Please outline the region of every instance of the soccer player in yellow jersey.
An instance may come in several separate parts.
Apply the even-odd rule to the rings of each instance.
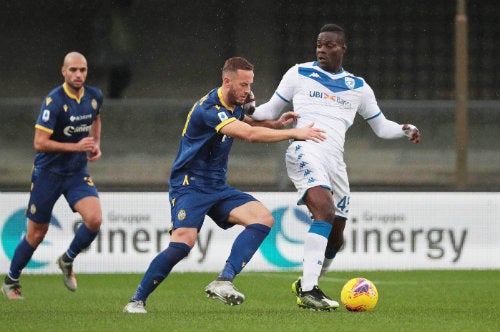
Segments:
[[[103,95],[100,89],[85,85],[88,69],[86,57],[77,52],[70,52],[65,57],[61,71],[65,82],[52,90],[44,100],[35,126],[34,145],[36,152],[32,174],[30,196],[26,214],[28,220],[26,234],[15,249],[9,271],[2,286],[2,292],[10,299],[23,299],[19,279],[22,271],[27,265],[36,249],[43,240],[49,228],[53,207],[60,196],[64,195],[71,209],[81,215],[83,220],[66,252],[57,259],[57,264],[62,271],[64,284],[71,291],[77,290],[77,283],[73,271],[73,261],[80,252],[91,244],[99,232],[102,218],[101,206],[97,190],[87,170],[87,161],[96,162],[101,156],[100,144],[101,130],[100,110],[103,102]]]

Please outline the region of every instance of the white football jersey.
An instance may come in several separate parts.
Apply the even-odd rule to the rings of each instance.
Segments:
[[[279,98],[288,103],[293,102],[293,110],[301,115],[297,123],[297,127],[302,127],[314,122],[314,126],[325,130],[328,138],[319,144],[327,144],[329,149],[336,149],[343,152],[346,132],[353,122],[357,112],[366,120],[376,117],[381,113],[372,89],[362,78],[353,75],[345,70],[335,73],[325,71],[319,67],[316,61],[294,65],[288,70],[283,77],[275,93]],[[253,117],[258,120],[268,118],[270,113],[277,117],[276,110],[266,109],[266,104],[257,107]]]

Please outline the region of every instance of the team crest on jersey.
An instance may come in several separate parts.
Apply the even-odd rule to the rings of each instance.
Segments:
[[[345,77],[345,82],[346,86],[350,89],[354,89],[355,85],[355,82],[353,78],[349,77]]]
[[[226,121],[228,118],[228,117],[225,112],[220,112],[219,111],[218,116],[221,121],[222,122]]]
[[[66,113],[69,107],[65,104],[64,106],[63,104],[63,109]]]
[[[50,117],[50,111],[49,109],[45,109],[42,114],[42,120],[45,122],[49,121]]]
[[[96,99],[92,99],[91,104],[92,108],[95,110],[96,110],[98,105]]]
[[[51,97],[47,97],[46,100],[46,106],[47,106],[52,102],[52,98]]]
[[[186,217],[186,211],[182,209],[182,210],[179,211],[177,215],[178,220],[181,221],[185,219]]]
[[[32,204],[30,207],[30,212],[32,215],[36,214],[37,209],[35,205],[36,204]]]

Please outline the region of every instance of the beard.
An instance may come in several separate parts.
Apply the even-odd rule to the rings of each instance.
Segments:
[[[79,83],[75,84],[72,82],[67,82],[67,83],[70,87],[76,91],[78,91],[83,88],[84,82]]]
[[[236,105],[240,106],[243,105],[244,101],[240,102],[239,100],[238,102],[238,96],[235,90],[231,87],[230,86],[228,93],[228,98],[230,103]]]

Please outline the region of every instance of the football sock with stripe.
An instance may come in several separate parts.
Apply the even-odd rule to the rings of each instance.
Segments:
[[[83,250],[90,246],[90,245],[98,235],[99,231],[93,231],[87,228],[83,222],[77,230],[75,235],[66,253],[67,257],[72,260]]]
[[[134,300],[139,300],[145,302],[148,297],[169,274],[174,266],[189,254],[190,248],[187,244],[179,242],[170,242],[169,246],[155,257],[151,262],[138,287],[132,298]]]
[[[229,256],[223,269],[218,278],[220,280],[228,280],[232,281],[236,275],[240,273],[244,267],[250,260],[266,237],[270,233],[271,228],[265,225],[256,223],[248,226],[238,235],[234,242]]]
[[[304,246],[303,275],[301,282],[302,290],[307,291],[311,290],[316,285],[318,285],[319,279],[325,256],[325,252],[330,232],[332,228],[331,224],[327,222],[318,220],[314,220],[310,227],[305,239]]]
[[[11,263],[9,272],[8,277],[14,281],[18,280],[20,276],[22,271],[30,260],[36,248],[32,247],[28,242],[24,236],[23,238],[16,248]]]

